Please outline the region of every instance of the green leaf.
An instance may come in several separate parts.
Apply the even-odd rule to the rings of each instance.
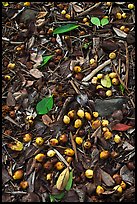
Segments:
[[[50,194],[49,196],[50,198],[50,202],[55,202],[55,200],[54,196]]]
[[[70,171],[69,179],[67,184],[65,188],[68,192],[70,189],[71,189],[73,180],[73,173],[74,172]]]
[[[59,201],[64,197],[65,193],[63,192],[59,193],[61,194],[51,195],[50,193],[50,202],[55,202],[57,198],[58,202]]]
[[[103,26],[109,24],[109,20],[106,18],[102,18],[101,21],[101,25]]]
[[[105,77],[101,79],[101,85],[107,88],[110,88],[112,84],[111,85],[111,80],[108,74],[104,76]]]
[[[48,55],[50,56],[45,56],[43,57],[43,61],[42,64],[38,67],[41,67],[45,65],[53,56],[54,55]]]
[[[69,24],[56,28],[53,32],[53,34],[59,34],[67,32],[73,30],[79,26],[80,25],[74,24]]]
[[[123,95],[125,89],[123,85],[121,84],[120,83],[119,87]]]
[[[100,26],[100,19],[97,17],[91,17],[91,23],[95,25]]]
[[[53,105],[53,96],[51,96],[49,97],[43,98],[36,106],[37,115],[38,114],[46,114],[52,109]]]

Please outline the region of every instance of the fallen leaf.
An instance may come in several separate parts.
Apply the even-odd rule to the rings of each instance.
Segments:
[[[34,77],[38,79],[42,77],[43,76],[44,76],[42,72],[41,72],[37,69],[31,69],[30,72],[30,74]]]
[[[125,124],[119,123],[118,123],[116,124],[113,126],[112,125],[112,130],[123,131],[125,131],[133,127]]]
[[[127,34],[123,31],[120,30],[120,29],[113,27],[113,29],[118,36],[121,37],[126,38],[127,36]]]
[[[42,116],[42,120],[44,124],[48,126],[53,122],[51,118],[46,114]]]
[[[37,68],[41,63],[43,61],[42,54],[38,53],[31,53],[30,55],[30,59],[37,64],[33,65],[33,68]]]
[[[120,170],[120,175],[122,178],[122,180],[130,185],[132,185],[134,182],[133,172],[132,172],[128,169],[126,165],[124,165]]]
[[[101,85],[107,88],[110,88],[112,86],[111,81],[111,80],[108,74],[107,73],[104,77],[104,78],[101,79]]]
[[[66,186],[68,182],[69,178],[69,169],[67,166],[66,170],[65,168],[61,174],[60,174],[56,183],[56,186],[58,190],[64,190],[64,189]]]
[[[103,170],[101,169],[100,168],[101,177],[102,181],[108,186],[114,186],[115,182],[111,176],[109,175],[111,174],[109,174]]]
[[[71,202],[69,203],[79,202],[79,197],[77,193],[76,194],[76,190],[75,192],[72,188],[71,190],[67,192],[61,202]]]
[[[125,151],[130,151],[134,150],[134,146],[133,146],[129,143],[126,141],[124,141],[122,146]]]
[[[36,17],[38,19],[42,18],[46,16],[48,12],[47,11],[45,12],[39,12]]]
[[[74,11],[78,13],[84,11],[82,10],[84,9],[79,6],[75,4],[73,4],[73,7]]]
[[[15,106],[15,99],[12,93],[10,92],[8,92],[7,97],[6,104],[9,106]]]

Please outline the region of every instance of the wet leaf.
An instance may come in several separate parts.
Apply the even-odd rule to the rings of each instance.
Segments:
[[[42,72],[41,72],[37,69],[33,68],[35,69],[31,69],[30,72],[30,74],[37,79],[42,78],[40,77],[44,76]]]
[[[111,176],[109,175],[111,174],[109,174],[103,170],[101,169],[100,168],[101,177],[102,181],[108,186],[112,186],[116,183],[115,182]]]
[[[56,183],[56,186],[58,190],[64,190],[64,189],[66,186],[68,182],[69,178],[69,168],[64,169],[63,171],[59,176]]]
[[[53,96],[48,96],[50,97],[43,98],[36,106],[37,115],[38,114],[46,114],[52,109],[53,105]]]
[[[111,81],[111,80],[108,74],[107,73],[104,77],[104,78],[101,79],[101,85],[107,88],[110,88],[112,86]]]
[[[75,24],[69,24],[56,28],[53,32],[53,34],[59,34],[67,32],[75,29],[79,27],[79,25]]]
[[[109,20],[107,18],[103,18],[102,20],[101,18],[101,25],[103,26],[109,24]]]
[[[15,144],[10,143],[9,145],[8,143],[8,147],[13,150],[16,151],[22,151],[23,147],[23,143],[19,142],[21,141],[16,141]]]
[[[39,66],[42,67],[47,64],[47,62],[54,56],[52,55],[48,55],[50,56],[45,56],[43,57],[43,61],[41,65]]]
[[[116,124],[113,126],[112,125],[112,130],[123,131],[125,131],[133,127],[125,124],[119,123],[118,123]]]
[[[53,122],[51,118],[46,114],[42,116],[42,120],[44,124],[48,126]]]
[[[71,189],[73,180],[73,173],[74,172],[70,171],[69,178],[68,182],[65,188],[68,192],[70,189]]]
[[[91,23],[95,25],[100,26],[100,19],[97,17],[91,17]]]
[[[125,164],[120,170],[120,174],[122,178],[122,180],[131,185],[134,183],[134,179],[133,174],[127,167]]]

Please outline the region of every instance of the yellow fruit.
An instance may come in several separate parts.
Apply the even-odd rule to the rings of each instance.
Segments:
[[[41,146],[42,144],[43,146],[44,141],[45,140],[41,137],[37,137],[35,141],[37,145]]]
[[[58,162],[55,164],[55,168],[58,170],[62,170],[64,167],[64,166],[63,162]]]
[[[24,2],[24,6],[30,6],[30,2]]]
[[[97,196],[98,195],[99,195],[103,193],[104,193],[104,191],[103,186],[102,188],[99,184],[96,189]]]
[[[80,137],[76,137],[75,140],[78,145],[81,145],[83,143],[83,139]]]
[[[121,176],[118,174],[114,174],[113,176],[113,180],[114,179],[116,184],[120,184],[122,180]]]
[[[68,138],[66,134],[62,134],[59,138],[59,142],[64,143],[66,143],[68,140]]]
[[[33,117],[29,115],[29,116],[26,117],[26,121],[27,119],[28,121],[33,119]]]
[[[103,89],[102,85],[98,85],[97,84],[96,89]]]
[[[103,18],[108,19],[109,17],[108,16],[104,16]]]
[[[9,75],[5,75],[4,78],[7,82],[8,81],[11,79],[11,76]]]
[[[122,191],[123,191],[121,186],[119,185],[118,185],[113,188],[113,189],[117,191],[118,193],[122,193]]]
[[[62,10],[61,13],[63,15],[67,14],[66,13],[66,10]]]
[[[27,181],[21,181],[20,184],[19,184],[22,189],[24,189],[28,188],[29,185]]]
[[[17,180],[22,178],[24,174],[22,169],[18,169],[20,170],[15,171],[13,177],[14,180]]]
[[[67,156],[66,161],[70,164],[73,160],[73,158],[69,156]]]
[[[100,159],[107,159],[109,156],[109,152],[107,150],[103,150],[100,154]]]
[[[46,180],[49,180],[47,181],[52,180],[53,174],[52,173],[48,173],[46,176]]]
[[[51,146],[55,146],[58,145],[59,141],[55,138],[52,139],[51,138],[49,142]]]
[[[89,169],[88,168],[85,172],[85,176],[88,178],[92,178],[93,176],[93,170]]]
[[[68,112],[68,117],[70,118],[74,118],[75,112],[76,111],[72,110]]]
[[[69,124],[70,122],[70,118],[66,115],[64,115],[63,120],[63,121],[65,124]]]
[[[15,63],[9,63],[7,67],[10,69],[14,69],[15,67]]]
[[[88,18],[84,17],[86,18],[83,18],[83,21],[84,23],[88,21]]]
[[[106,96],[108,96],[108,97],[112,96],[112,91],[111,90],[107,90],[106,92]]]
[[[85,117],[84,116],[84,111],[80,109],[80,110],[77,111],[77,115],[81,118]]]
[[[121,13],[116,13],[116,18],[120,20],[122,17]]]
[[[103,74],[97,74],[97,78],[99,79],[103,78]]]
[[[97,77],[93,77],[91,81],[92,84],[97,84],[98,77],[97,79]]]
[[[93,129],[97,129],[101,124],[100,120],[95,120],[94,122],[93,120],[92,127]]]
[[[111,52],[109,55],[110,60],[111,59],[115,59],[116,57],[116,53],[115,52]]]
[[[114,137],[114,142],[116,143],[120,143],[121,142],[121,138],[117,133]]]
[[[89,22],[84,22],[86,23],[84,24],[89,26]]]
[[[112,133],[110,131],[106,131],[105,133],[104,131],[104,136],[106,140],[111,138],[112,137]]]
[[[110,78],[116,78],[117,76],[118,75],[114,72],[111,72],[109,75]]]
[[[120,185],[122,188],[123,189],[127,188],[126,187],[126,184],[123,180]]]
[[[124,14],[123,12],[122,17],[123,18],[125,19],[127,17],[125,12]]]
[[[28,133],[24,135],[23,140],[25,142],[30,142],[32,139],[32,135],[29,133]]]
[[[134,7],[134,4],[128,4],[128,9],[134,9],[135,5]]]
[[[74,154],[74,150],[70,148],[68,148],[64,150],[64,154],[68,156],[73,156]]]
[[[74,66],[73,71],[77,73],[81,72],[81,70],[82,70],[80,66]]]
[[[108,126],[109,122],[109,121],[104,119],[103,121],[102,119],[102,126],[105,126],[103,127]]]
[[[106,5],[110,7],[112,4],[112,2],[106,2]]]
[[[33,125],[34,121],[33,123],[33,120],[29,119],[31,120],[28,120],[29,125]]]
[[[80,119],[76,119],[78,120],[75,120],[74,127],[77,128],[78,128],[82,126],[82,121]]]
[[[40,153],[36,155],[35,158],[36,161],[41,162],[45,159],[46,156],[42,153]]]
[[[96,60],[92,58],[91,60],[90,58],[90,64],[92,65],[95,61]]]
[[[128,33],[130,29],[126,27],[124,30],[124,32]]]
[[[121,26],[120,29],[122,31],[124,31],[125,27],[126,26]]]
[[[49,157],[52,157],[56,154],[54,150],[49,150],[47,153],[48,158]]]
[[[89,141],[85,141],[83,145],[85,149],[89,149],[91,146],[91,142]]]
[[[109,131],[109,128],[105,127],[102,128],[103,132]]]
[[[96,119],[99,115],[99,113],[97,112],[93,112],[92,114]]]
[[[113,78],[112,81],[113,86],[114,85],[118,85],[119,84],[119,80],[117,78]]]
[[[65,17],[65,18],[69,20],[71,18],[70,14],[66,14]]]
[[[89,112],[85,112],[85,118],[90,121],[91,119],[91,114]]]

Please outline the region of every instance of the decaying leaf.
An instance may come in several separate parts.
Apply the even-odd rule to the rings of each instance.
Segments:
[[[56,186],[58,190],[64,190],[64,189],[66,186],[69,179],[69,169],[67,166],[66,170],[65,168],[61,174],[60,174],[56,183]]]
[[[75,4],[73,6],[74,11],[78,13],[78,12],[82,12],[83,10],[84,9],[79,6]]]
[[[53,122],[51,118],[46,114],[42,116],[42,120],[44,124],[48,126]]]
[[[132,172],[128,169],[126,165],[124,165],[120,170],[120,174],[122,178],[122,180],[129,184],[130,185],[132,185],[134,182],[133,172]]]
[[[124,141],[123,144],[123,149],[126,151],[130,151],[134,150],[134,148],[131,144],[126,141]]]
[[[44,76],[42,72],[41,72],[37,69],[31,69],[30,72],[31,75],[37,79],[42,78],[40,77]]]
[[[48,12],[46,11],[47,12],[43,11],[45,12],[39,12],[36,17],[38,19],[42,18],[46,16]]]
[[[126,38],[127,36],[127,34],[123,31],[122,31],[119,29],[115,27],[113,27],[113,29],[118,36],[121,37]]]
[[[22,143],[19,141],[15,141],[15,144],[9,143],[8,146],[9,148],[15,151],[22,151],[23,147],[23,143]]]
[[[13,94],[10,92],[8,92],[7,97],[7,101],[6,102],[8,106],[15,106],[15,100]]]
[[[123,131],[125,131],[133,127],[125,124],[119,123],[118,123],[116,124],[112,127],[112,130]]]
[[[103,170],[101,169],[100,168],[101,177],[102,181],[108,186],[112,186],[116,183],[115,182],[111,176],[109,175],[111,174],[109,174]]]

